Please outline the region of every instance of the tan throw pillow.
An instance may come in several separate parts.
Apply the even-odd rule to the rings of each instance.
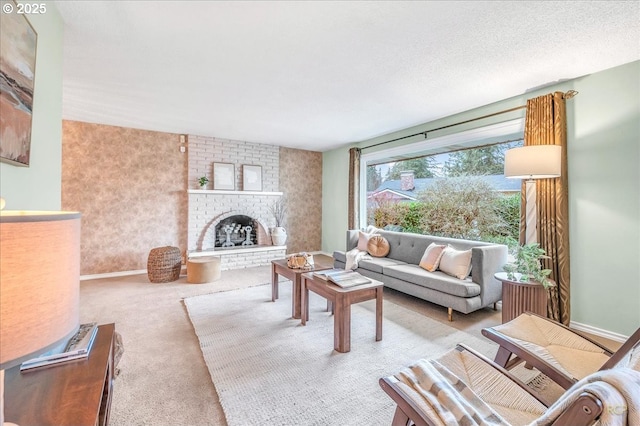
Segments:
[[[379,235],[373,235],[369,240],[367,246],[367,250],[371,256],[378,257],[385,257],[389,253],[390,249],[388,241],[383,237]]]
[[[361,251],[367,251],[368,249],[368,245],[369,239],[375,234],[371,233],[366,233],[362,231],[359,231],[359,236],[358,240],[357,249]]]
[[[446,245],[439,245],[432,242],[425,251],[419,264],[419,266],[428,271],[433,272],[437,269]]]
[[[444,251],[440,260],[439,269],[445,273],[460,279],[465,279],[469,274],[471,267],[471,249],[462,251],[457,250],[450,246],[447,246]]]

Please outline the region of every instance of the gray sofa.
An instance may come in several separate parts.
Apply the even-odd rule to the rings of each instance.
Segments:
[[[376,233],[386,238],[390,245],[390,250],[385,258],[372,257],[360,260],[356,271],[367,277],[384,282],[385,286],[448,308],[449,321],[452,321],[452,310],[467,314],[496,303],[502,298],[501,283],[494,278],[495,273],[501,271],[507,260],[508,246],[475,241],[380,230]],[[471,273],[466,279],[461,280],[438,270],[430,273],[418,265],[428,245],[432,243],[447,244],[458,250],[472,250]],[[347,252],[358,246],[358,230],[348,230],[347,235]],[[346,263],[346,251],[334,251],[334,268],[344,268]]]

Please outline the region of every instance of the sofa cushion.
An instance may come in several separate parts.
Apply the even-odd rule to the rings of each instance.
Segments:
[[[396,260],[387,258],[373,258],[369,259],[364,259],[359,261],[358,267],[364,269],[374,272],[382,274],[384,267],[391,266],[404,265],[407,263],[400,261]]]
[[[444,249],[438,268],[447,274],[462,280],[466,278],[469,274],[471,269],[471,256],[472,252],[471,249],[467,250],[457,250],[449,245]]]
[[[436,271],[445,248],[446,248],[446,245],[440,245],[435,243],[431,243],[426,249],[420,262],[419,266],[426,270],[430,272]]]
[[[373,235],[369,240],[367,246],[367,250],[370,255],[376,257],[385,257],[389,252],[389,244],[387,240],[383,237],[379,235]]]
[[[433,272],[429,272],[421,268],[418,265],[407,264],[403,265],[388,266],[383,268],[383,274],[428,288],[461,297],[473,297],[479,295],[481,290],[479,285],[475,283],[469,278],[462,280],[452,277],[440,271]]]

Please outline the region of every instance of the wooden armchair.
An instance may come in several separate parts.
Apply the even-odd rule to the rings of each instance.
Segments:
[[[629,368],[622,367],[599,373],[580,382],[553,404],[545,401],[532,390],[517,380],[506,370],[464,345],[460,345],[438,358],[430,360],[421,360],[393,375],[379,379],[380,386],[397,405],[391,426],[442,426],[454,424],[532,425],[548,426],[570,425],[574,426],[591,425],[600,420],[607,425],[635,425],[634,421],[627,422],[627,416],[616,412],[623,405],[631,420],[640,418],[640,395],[637,391],[640,386],[640,372]],[[609,382],[622,383],[617,387],[607,388]],[[614,379],[600,376],[620,376]]]
[[[612,368],[630,354],[632,349],[640,342],[640,328],[615,352],[584,335],[561,324],[533,313],[525,312],[513,320],[498,326],[483,329],[481,334],[501,345],[494,360],[496,364],[509,370],[518,364],[524,361],[528,367],[534,367],[566,390],[580,379],[596,371]]]

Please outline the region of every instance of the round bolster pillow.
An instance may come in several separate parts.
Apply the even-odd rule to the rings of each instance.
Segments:
[[[383,237],[379,235],[373,235],[369,240],[367,246],[367,250],[370,255],[376,257],[384,257],[388,254],[390,250],[390,246],[387,240]]]

